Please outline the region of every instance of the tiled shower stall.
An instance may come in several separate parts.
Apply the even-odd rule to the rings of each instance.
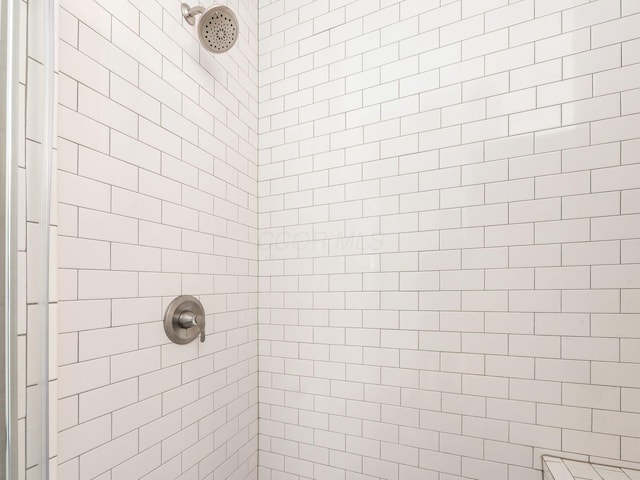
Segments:
[[[640,470],[640,0],[223,0],[239,17],[239,40],[230,52],[213,55],[199,45],[197,30],[183,19],[179,0],[60,0],[56,10],[56,149],[51,237],[53,282],[51,328],[58,369],[51,367],[51,479],[74,480],[542,480],[542,455]],[[177,346],[166,337],[162,320],[169,303],[178,295],[197,296],[206,311],[206,341]],[[38,118],[40,93],[29,91],[30,73],[37,74],[40,56],[24,47],[29,59],[21,84],[27,126]],[[35,140],[23,131],[27,233],[19,284],[29,285],[30,146]],[[28,455],[28,435],[22,435],[19,479],[38,480],[41,469]],[[30,22],[40,0],[21,1],[26,47],[40,24]],[[22,334],[22,372],[35,351],[28,327]],[[20,295],[25,316],[33,302]],[[20,420],[29,427],[30,409],[25,408]]]

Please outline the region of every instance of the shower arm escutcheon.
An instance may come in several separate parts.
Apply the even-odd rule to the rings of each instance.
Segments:
[[[197,6],[191,7],[185,3],[181,3],[181,9],[183,16],[188,23],[193,26],[195,23],[195,17],[204,13],[205,12],[205,8],[201,6]]]
[[[177,344],[188,344],[198,337],[200,337],[200,342],[205,342],[205,331],[206,325],[204,308],[198,299],[192,296],[180,296],[173,300],[168,307],[164,319],[164,326],[165,332],[170,340]]]

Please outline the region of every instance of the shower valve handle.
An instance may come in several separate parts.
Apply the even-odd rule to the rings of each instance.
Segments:
[[[190,328],[196,326],[199,330],[200,334],[200,342],[205,342],[205,329],[206,323],[204,315],[197,315],[190,311],[185,311],[180,314],[179,323],[182,328]]]
[[[195,321],[200,331],[200,341],[201,343],[205,341],[205,326],[206,324],[204,315],[197,315]]]

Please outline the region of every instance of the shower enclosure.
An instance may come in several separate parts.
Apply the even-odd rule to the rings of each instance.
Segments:
[[[0,182],[0,341],[1,345],[0,366],[1,450],[0,479],[49,479],[49,465],[51,457],[49,403],[50,379],[56,376],[49,363],[50,314],[55,298],[49,277],[51,226],[51,195],[54,136],[55,81],[54,74],[54,2],[50,0],[7,0],[0,5]]]
[[[1,480],[542,480],[544,464],[560,469],[560,458],[616,467],[640,468],[640,0],[197,0],[19,0],[0,0],[0,334]]]

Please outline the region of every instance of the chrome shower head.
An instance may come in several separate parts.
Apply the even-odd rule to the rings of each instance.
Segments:
[[[195,15],[202,15],[198,23],[198,33],[199,39],[204,48],[210,52],[215,53],[223,53],[229,50],[236,43],[238,36],[238,22],[237,18],[231,9],[222,5],[216,5],[206,9],[204,7],[198,6],[191,8],[187,4],[183,3],[181,7],[184,18],[191,25],[195,25]]]

